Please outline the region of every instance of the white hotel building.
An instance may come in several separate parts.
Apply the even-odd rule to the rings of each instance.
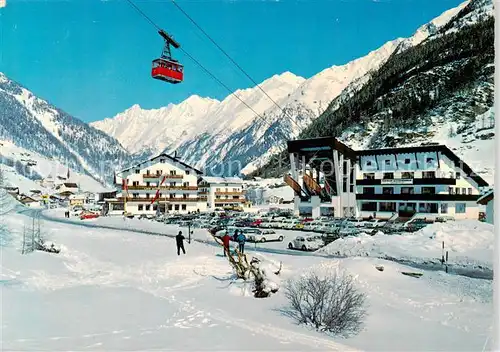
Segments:
[[[207,210],[243,207],[246,201],[245,197],[245,193],[243,189],[243,179],[236,177],[218,177],[202,176],[199,180],[199,192],[200,198],[206,199]]]
[[[116,185],[123,187],[120,197],[107,200],[110,215],[122,214],[124,212],[132,214],[154,214],[158,212],[183,213],[202,211],[206,210],[206,201],[200,198],[198,192],[198,178],[202,172],[184,163],[176,157],[165,154],[163,154],[121,171],[116,175]],[[152,203],[158,189],[159,189],[159,199]],[[126,180],[126,191],[124,187],[123,180]],[[159,183],[165,178],[163,184],[159,187]]]
[[[482,178],[474,173],[471,168],[444,145],[431,145],[403,148],[395,148],[355,151],[331,137],[313,139],[289,141],[288,146],[291,164],[291,173],[285,177],[285,181],[295,190],[295,213],[310,214],[314,217],[330,214],[339,217],[352,216],[385,218],[410,218],[414,216],[433,218],[440,216],[446,216],[458,219],[478,219],[479,207],[477,203],[482,188],[489,186]]]

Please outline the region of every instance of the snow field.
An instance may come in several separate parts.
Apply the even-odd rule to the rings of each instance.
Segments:
[[[416,271],[407,266],[375,258],[328,259],[316,256],[300,257],[275,254],[250,253],[266,261],[272,270],[282,262],[281,285],[307,270],[329,271],[342,270],[354,277],[357,286],[368,295],[368,316],[363,332],[349,339],[333,338],[296,324],[278,311],[286,305],[282,287],[278,293],[266,299],[256,299],[250,296],[251,285],[232,281],[233,274],[220,248],[197,242],[185,245],[188,254],[177,256],[174,240],[168,237],[150,236],[126,231],[82,227],[80,221],[70,224],[43,220],[43,231],[62,248],[59,255],[40,252],[22,256],[14,246],[2,249],[2,298],[5,303],[2,310],[3,348],[18,350],[234,350],[261,351],[334,350],[343,351],[366,350],[405,351],[440,350],[468,351],[482,349],[491,331],[492,317],[492,281],[466,278],[438,272],[420,271],[425,274],[419,279],[401,275],[401,271]],[[4,220],[20,236],[23,224],[29,219],[25,214],[16,214],[14,209]],[[385,266],[382,273],[374,268],[379,264]]]

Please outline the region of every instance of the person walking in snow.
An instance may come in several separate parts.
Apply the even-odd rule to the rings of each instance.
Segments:
[[[223,245],[224,251],[224,256],[227,256],[227,253],[229,253],[230,237],[226,231],[223,237],[222,238]]]
[[[183,242],[185,238],[182,234],[182,231],[179,231],[178,236],[177,234],[176,238],[177,252],[179,256],[180,254],[181,249],[183,253],[186,254],[184,246],[184,242]]]
[[[236,240],[238,243],[240,253],[244,254],[244,247],[246,240],[245,234],[244,236],[242,229],[241,231],[240,229],[238,236],[237,234]]]

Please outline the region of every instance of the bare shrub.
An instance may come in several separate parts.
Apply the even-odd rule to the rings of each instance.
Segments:
[[[318,331],[347,335],[359,332],[366,315],[365,304],[366,297],[364,293],[359,292],[354,285],[354,279],[347,274],[334,272],[321,277],[316,273],[312,273],[290,281],[285,286],[285,295],[288,300],[289,305],[283,310],[285,314],[296,320],[299,324],[305,324],[313,326]]]

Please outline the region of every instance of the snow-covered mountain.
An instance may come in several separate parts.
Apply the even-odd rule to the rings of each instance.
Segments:
[[[401,46],[378,70],[371,71],[363,85],[349,86],[331,102],[327,110],[302,132],[299,138],[312,138],[324,136],[336,136],[355,149],[411,146],[431,142],[445,144],[489,182],[493,182],[495,148],[494,143],[494,114],[493,110],[494,96],[494,23],[491,0],[473,0],[465,4],[446,22],[440,20],[440,26],[434,26],[425,40],[419,40],[419,44],[400,51]],[[287,168],[286,159],[282,156],[272,159],[254,174],[276,175]],[[283,160],[282,165],[276,165],[275,160]]]
[[[21,193],[29,194],[33,190],[39,190],[50,195],[54,191],[43,186],[41,180],[46,179],[53,180],[54,184],[59,184],[65,182],[76,183],[81,191],[98,192],[103,192],[109,190],[104,185],[89,175],[76,172],[72,170],[68,170],[68,166],[62,163],[38,153],[27,150],[17,146],[11,142],[0,140],[0,165],[3,181],[3,186],[8,187],[18,187]]]
[[[82,174],[88,174],[102,181],[108,180],[113,174],[112,170],[124,164],[129,164],[133,159],[129,152],[123,148],[117,140],[60,110],[44,100],[37,97],[30,91],[8,78],[0,71],[0,140],[10,141],[17,146],[55,160]]]
[[[177,105],[171,104],[163,108],[151,110],[142,109],[136,105],[112,118],[92,123],[92,125],[117,139],[129,151],[133,153],[142,150],[148,150],[153,154],[164,150],[168,152],[175,150],[189,162],[201,168],[234,173],[242,169],[246,173],[264,164],[270,156],[282,148],[285,139],[295,137],[318,116],[322,114],[332,101],[344,91],[359,89],[369,77],[368,73],[378,69],[392,55],[419,44],[435,34],[469,4],[468,0],[419,28],[411,38],[399,38],[387,43],[363,57],[343,65],[330,67],[308,79],[297,76],[289,72],[273,76],[259,85],[278,103],[279,108],[257,87],[234,92],[262,117],[258,116],[231,94],[221,102],[213,99],[193,96]]]

